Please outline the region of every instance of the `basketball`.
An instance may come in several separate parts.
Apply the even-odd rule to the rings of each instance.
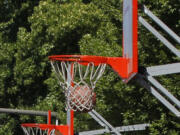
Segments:
[[[72,87],[69,98],[70,99],[69,103],[71,104],[69,104],[71,109],[73,109],[75,111],[86,112],[91,111],[96,103],[96,94],[86,85],[82,86]]]

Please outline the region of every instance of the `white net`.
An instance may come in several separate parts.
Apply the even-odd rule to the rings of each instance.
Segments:
[[[23,130],[25,135],[57,135],[55,133],[55,129],[51,130],[51,131],[47,129],[42,130],[41,128],[37,127],[27,127],[21,126]]]
[[[105,63],[100,64],[97,66],[95,66],[93,62],[89,63],[85,65],[83,63],[64,61],[53,61],[52,59],[51,64],[52,66],[58,79],[60,86],[64,89],[66,100],[66,110],[73,109],[71,110],[78,111],[88,111],[92,109],[95,101],[95,95],[94,90],[96,82],[98,81],[104,72],[106,65]]]

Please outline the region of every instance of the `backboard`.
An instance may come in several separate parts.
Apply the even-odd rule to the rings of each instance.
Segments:
[[[138,19],[137,14],[137,0],[124,0],[123,3],[123,58],[125,58],[129,59],[129,61],[127,67],[127,73],[128,79],[124,79],[127,80],[131,79],[137,72],[138,70],[138,59],[137,36],[138,23],[137,22]]]

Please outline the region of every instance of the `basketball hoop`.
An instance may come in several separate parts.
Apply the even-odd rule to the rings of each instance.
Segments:
[[[104,72],[105,70],[106,65],[109,65],[114,71],[118,73],[118,74],[121,78],[126,79],[130,76],[131,73],[129,72],[128,65],[130,61],[128,58],[116,57],[91,56],[83,55],[55,55],[53,56],[49,56],[50,61],[56,75],[58,79],[60,85],[64,90],[65,95],[66,99],[66,110],[70,110],[83,112],[84,111],[86,112],[92,110],[93,107],[95,103],[95,95],[94,90],[96,83],[100,78]]]
[[[49,130],[48,126],[44,124],[45,125],[39,124],[22,124],[21,126],[25,134],[26,135],[36,135],[34,134],[39,135],[39,134],[42,135],[48,135],[48,130]],[[54,129],[49,131],[49,135],[53,135],[54,131]]]
[[[31,123],[27,123],[21,124],[21,128],[22,128],[25,135],[69,135],[69,126],[67,125],[52,125],[51,122],[51,112],[49,109],[48,114],[48,124],[43,124]]]
[[[65,132],[66,134],[68,130],[68,126],[66,125],[60,126],[48,124],[38,124],[31,123],[27,124],[21,124],[21,126],[25,134],[26,135],[64,135]]]
[[[50,56],[49,59],[51,60],[51,64],[55,72],[58,79],[60,85],[64,90],[65,95],[66,99],[66,110],[70,110],[83,112],[84,111],[86,112],[92,110],[95,103],[95,95],[94,90],[96,82],[99,80],[103,73],[105,69],[106,65],[106,60],[108,60],[104,57],[85,56],[71,55],[59,55],[55,56]]]

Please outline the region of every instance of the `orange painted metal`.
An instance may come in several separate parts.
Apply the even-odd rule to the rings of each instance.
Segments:
[[[48,124],[51,124],[51,111],[49,109],[48,114]]]
[[[70,112],[70,118],[71,116],[70,120],[71,118],[70,127],[70,135],[74,135],[74,111],[72,109]]]
[[[137,0],[133,0],[133,62],[132,60],[133,64],[133,72],[136,73],[138,72],[138,44],[137,46],[138,40],[138,2]]]
[[[25,124],[21,124],[21,126],[26,127],[37,128],[41,128],[39,129],[44,130],[48,129],[49,131],[54,130],[54,129],[59,131],[61,134],[65,135],[69,135],[69,126],[67,125],[60,125],[56,126],[58,125],[44,124],[38,124],[32,123],[29,123]]]
[[[134,72],[131,70],[128,69],[132,67],[129,67],[130,61],[132,59],[121,57],[111,57],[97,56],[81,55],[55,55],[53,56],[49,56],[50,61],[51,60],[60,61],[66,61],[77,62],[83,65],[87,65],[92,62],[95,66],[99,66],[98,65],[103,63],[107,64],[123,79],[128,79]]]
[[[49,109],[48,114],[48,124],[44,124],[30,123],[21,124],[22,127],[36,128],[40,128],[42,130],[48,130],[48,135],[49,135],[52,130],[56,130],[58,131],[63,135],[73,135],[73,130],[72,132],[73,128],[73,124],[70,125],[72,126],[64,125],[59,125],[61,126],[57,125],[52,125],[51,122],[51,112]],[[72,117],[71,119],[73,122],[73,112],[71,116]]]
[[[128,78],[129,77],[128,70],[129,59],[128,59],[121,57],[108,57],[107,63],[120,77],[124,79],[124,78]]]

